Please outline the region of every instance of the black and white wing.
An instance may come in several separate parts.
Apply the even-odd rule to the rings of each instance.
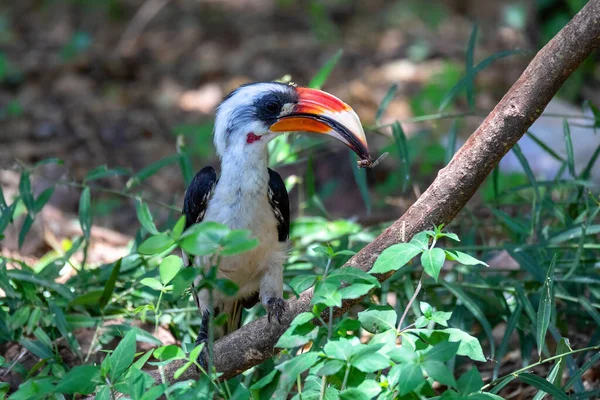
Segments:
[[[200,170],[194,177],[185,193],[184,202],[182,213],[186,218],[185,230],[190,226],[203,220],[208,204],[218,180],[215,169],[211,166],[207,166]],[[184,252],[183,256],[185,265],[189,265],[189,261],[187,256]]]
[[[289,236],[290,222],[290,207],[288,194],[284,182],[279,174],[269,168],[269,189],[268,194],[269,198],[269,202],[272,208],[274,214],[278,222],[278,238],[281,243],[287,240]]]

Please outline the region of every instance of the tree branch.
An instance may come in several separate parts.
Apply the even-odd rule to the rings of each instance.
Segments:
[[[539,116],[564,82],[585,58],[600,45],[600,0],[590,0],[584,8],[537,54],[517,81],[479,127],[454,156],[450,163],[438,173],[437,178],[407,212],[371,243],[349,260],[346,265],[368,271],[384,249],[403,240],[409,240],[415,234],[434,225],[449,223],[466,204],[500,160],[523,135]],[[268,359],[278,352],[273,347],[297,314],[311,310],[312,289],[308,289],[299,298],[287,300],[286,314],[281,323],[268,323],[266,317],[253,321],[216,342],[214,348],[214,364],[224,380],[230,378]],[[173,362],[165,367],[165,376],[171,381],[174,372],[183,363]],[[361,299],[344,301],[342,307],[335,310],[335,316],[341,315]],[[194,368],[190,368],[179,380],[196,379],[198,375]],[[386,280],[392,273],[377,276],[380,282]],[[160,382],[158,374],[155,379]]]

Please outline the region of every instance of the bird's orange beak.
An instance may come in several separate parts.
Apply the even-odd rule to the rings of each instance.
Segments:
[[[359,118],[351,107],[333,95],[319,90],[299,87],[297,88],[298,100],[296,104],[290,105],[291,109],[284,109],[275,123],[270,126],[270,132],[308,132],[324,134],[334,137],[344,143],[354,151],[361,160],[371,160],[365,135]]]

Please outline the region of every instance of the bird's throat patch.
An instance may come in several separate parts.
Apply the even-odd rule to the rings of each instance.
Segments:
[[[261,138],[261,137],[256,135],[252,132],[251,132],[247,134],[247,143],[250,144],[254,143],[255,142],[260,140]]]

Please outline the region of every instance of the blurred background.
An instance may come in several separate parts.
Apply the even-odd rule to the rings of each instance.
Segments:
[[[122,331],[135,324],[153,330],[145,315],[158,293],[140,284],[141,278],[157,274],[158,258],[137,255],[137,247],[152,230],[152,215],[160,232],[171,229],[179,217],[186,185],[197,170],[209,164],[217,166],[211,136],[215,108],[226,94],[245,82],[279,80],[322,88],[349,103],[362,119],[372,155],[390,154],[378,167],[358,171],[355,158],[341,143],[312,136],[286,136],[271,142],[270,165],[286,178],[293,218],[289,259],[285,269],[286,296],[294,296],[293,278],[322,273],[331,266],[322,249],[358,251],[408,209],[512,85],[536,53],[584,6],[585,0],[328,0],[1,0],[0,5],[0,290],[0,354],[17,361],[27,352],[16,342],[30,336],[37,325],[59,338],[47,301],[58,301],[85,354],[100,363],[104,349],[113,348]],[[461,243],[444,243],[488,262],[489,268],[447,262],[441,282],[425,279],[421,298],[440,310],[454,311],[449,325],[470,332],[482,340],[491,360],[482,367],[486,381],[537,361],[533,304],[538,305],[548,266],[556,261],[556,315],[551,329],[556,342],[567,336],[574,349],[597,343],[600,337],[599,221],[600,145],[600,55],[596,52],[575,71],[538,121],[496,169],[449,228],[460,236]],[[181,292],[168,295],[163,313],[156,315],[154,345],[193,342],[200,324],[196,309]],[[389,304],[402,312],[421,273],[417,262],[394,275],[362,304]],[[7,379],[14,391],[38,359],[29,354]],[[590,368],[575,391],[598,387],[600,371]],[[510,384],[502,393],[513,398],[531,398],[532,389]],[[94,296],[112,284],[115,298],[99,307]],[[66,350],[60,360],[70,367],[80,362]],[[332,269],[342,266],[350,257],[347,252],[333,260]],[[119,257],[124,259],[116,284],[112,272]],[[263,308],[254,307],[245,320],[259,316]],[[81,193],[83,188],[91,188],[91,205]],[[74,304],[63,299],[64,292],[78,298]],[[524,305],[532,324],[524,316],[515,304]],[[585,363],[585,351],[577,358],[575,366]],[[256,378],[274,366],[269,360]],[[502,342],[497,353],[487,351]],[[446,290],[451,283],[461,291]],[[414,304],[414,316],[422,314]]]
[[[130,236],[138,228],[133,199],[106,192],[123,190],[130,176],[159,161],[159,165],[128,193],[176,207],[155,209],[157,221],[167,221],[182,204],[186,175],[181,173],[182,153],[192,173],[209,163],[216,166],[211,135],[214,109],[228,92],[245,82],[284,79],[306,86],[328,61],[337,63],[322,88],[349,102],[362,119],[373,154],[392,153],[380,166],[366,172],[366,186],[354,172],[346,148],[335,142],[291,137],[272,146],[272,165],[289,180],[293,213],[355,218],[367,226],[397,218],[429,184],[457,146],[469,136],[517,78],[534,54],[586,3],[582,0],[363,1],[223,0],[7,0],[0,7],[0,182],[8,199],[18,190],[18,164],[30,165],[52,156],[65,161],[62,165],[50,163],[40,166],[32,178],[35,195],[57,182],[71,183],[57,187],[48,204],[57,208],[49,220],[77,213],[80,187],[75,186],[97,167],[116,169],[113,176],[96,181],[104,189],[93,196],[94,223]],[[600,137],[595,135],[593,113],[583,102],[600,103],[600,68],[596,54],[574,73],[550,108],[553,115],[541,119],[532,132],[560,156],[565,157],[563,117],[587,115],[584,119],[569,119],[578,173],[592,157]],[[537,177],[550,179],[559,172],[560,162],[531,139],[521,147]],[[520,162],[509,154],[501,172],[500,185],[527,182]],[[42,231],[37,231],[38,240],[29,239],[22,254],[41,255],[48,247]],[[400,121],[406,148],[400,148],[389,125]],[[3,243],[4,249],[17,249],[17,229]],[[482,197],[491,193],[483,187]]]

